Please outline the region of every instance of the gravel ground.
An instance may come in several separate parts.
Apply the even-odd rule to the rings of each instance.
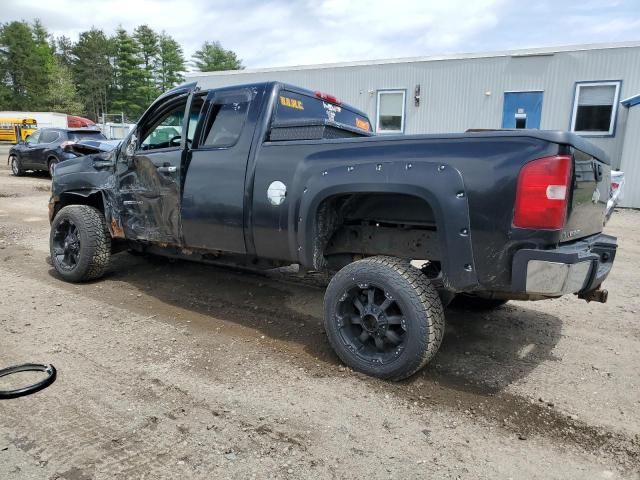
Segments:
[[[330,349],[321,326],[322,290],[315,281],[294,275],[245,273],[218,267],[117,254],[105,280],[76,286],[59,281],[47,261],[49,179],[44,176],[11,177],[5,162],[7,147],[0,147],[0,276],[4,290],[0,300],[0,367],[26,362],[52,362],[59,370],[58,380],[46,390],[21,399],[0,401],[0,478],[5,479],[307,478],[382,479],[442,478],[481,479],[523,478],[594,479],[640,478],[640,298],[640,211],[617,211],[605,231],[619,237],[620,248],[614,269],[605,286],[610,292],[608,304],[587,303],[574,297],[542,302],[512,302],[493,313],[447,310],[447,331],[441,351],[426,369],[408,380],[391,385],[344,369]],[[9,380],[1,379],[0,388],[9,387]],[[10,382],[29,381],[27,374]]]

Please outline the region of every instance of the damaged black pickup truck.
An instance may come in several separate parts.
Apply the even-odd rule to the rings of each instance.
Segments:
[[[329,95],[275,82],[206,90],[189,83],[164,94],[151,105],[129,136],[112,151],[86,155],[60,163],[55,171],[50,204],[52,264],[63,279],[74,282],[98,278],[107,270],[111,253],[126,249],[202,261],[242,263],[265,269],[296,263],[303,269],[328,272],[332,276],[325,295],[324,320],[329,341],[342,360],[352,368],[386,379],[402,379],[414,373],[435,356],[445,332],[443,307],[454,299],[490,309],[511,300],[542,300],[573,293],[586,300],[605,301],[608,293],[600,288],[612,266],[617,248],[616,238],[601,233],[610,185],[610,163],[603,151],[571,133],[526,130],[473,132],[460,134],[390,136],[373,134],[366,115]]]

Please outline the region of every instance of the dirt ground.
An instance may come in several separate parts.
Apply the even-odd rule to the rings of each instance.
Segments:
[[[6,164],[6,146],[0,149],[0,368],[24,362],[51,362],[60,371],[52,387],[25,398],[0,401],[0,479],[42,479],[309,478],[599,479],[640,478],[640,211],[617,211],[605,231],[619,237],[619,251],[613,272],[605,284],[610,293],[608,304],[588,303],[573,297],[541,302],[513,302],[492,313],[447,310],[447,332],[440,352],[426,369],[405,382],[391,384],[345,370],[329,348],[321,325],[322,288],[298,276],[246,273],[218,267],[117,254],[105,279],[75,286],[59,280],[49,265],[47,205],[50,181],[44,176],[11,177]],[[0,389],[30,380],[26,376],[0,381]]]

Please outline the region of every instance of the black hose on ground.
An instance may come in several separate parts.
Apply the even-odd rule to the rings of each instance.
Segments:
[[[33,371],[46,373],[47,375],[44,379],[36,383],[21,388],[10,390],[0,390],[0,399],[9,399],[16,398],[34,393],[47,387],[55,381],[57,373],[55,368],[53,365],[35,364],[24,364],[2,369],[0,371],[0,378],[16,373]]]

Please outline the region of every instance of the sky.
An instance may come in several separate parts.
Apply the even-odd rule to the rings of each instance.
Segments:
[[[147,24],[156,31],[165,31],[182,44],[188,59],[204,41],[219,40],[225,48],[235,51],[247,68],[283,66],[475,52],[484,52],[548,46],[640,40],[640,0],[586,0],[573,2],[562,0],[305,0],[244,0],[222,1],[186,0],[49,0],[45,2],[4,0],[0,12],[0,22],[40,19],[54,36],[65,35],[77,40],[78,33],[94,26],[110,34],[120,25],[129,31],[141,24]]]

